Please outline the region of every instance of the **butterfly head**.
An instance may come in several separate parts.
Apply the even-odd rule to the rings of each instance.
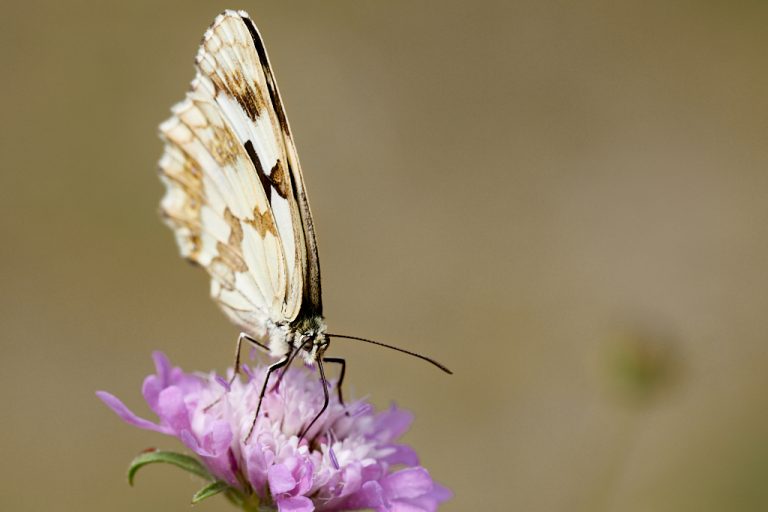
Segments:
[[[323,335],[322,337],[316,338],[310,343],[306,344],[303,349],[304,351],[304,358],[308,364],[312,364],[322,358],[325,351],[329,344],[329,340]]]
[[[322,358],[324,353],[329,346],[330,340],[326,332],[326,327],[325,323],[321,317],[316,317],[305,320],[296,326],[293,344],[294,347],[302,351],[302,355],[307,364],[312,364]]]

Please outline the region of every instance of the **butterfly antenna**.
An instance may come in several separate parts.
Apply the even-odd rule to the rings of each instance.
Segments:
[[[446,373],[452,375],[453,372],[440,363],[429,357],[404,349],[369,339],[353,336],[334,334],[327,334],[328,337],[347,339],[360,341],[376,345],[394,350],[420,359],[430,363]]]

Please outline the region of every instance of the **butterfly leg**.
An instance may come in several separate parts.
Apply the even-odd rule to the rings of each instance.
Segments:
[[[265,352],[269,353],[269,348],[252,337],[246,334],[241,332],[238,338],[236,349],[234,369],[234,373],[229,382],[230,386],[240,373],[240,363],[242,343],[244,340],[247,341],[254,346]]]
[[[299,435],[299,440],[303,439],[303,438],[316,422],[325,411],[329,404],[328,382],[325,376],[322,360],[317,360],[317,365],[319,370],[321,382],[324,395],[324,402],[322,408],[310,423]]]
[[[337,393],[340,404],[344,407],[346,407],[343,399],[342,390],[342,386],[345,374],[346,363],[343,358],[327,357],[322,360],[328,363],[336,363],[341,365],[339,376],[337,383]],[[349,415],[348,411],[346,415]]]
[[[289,349],[294,351],[291,353],[289,352],[290,356],[287,363],[280,373],[275,383],[270,390],[270,392],[278,388],[285,374],[295,358],[309,343],[308,341],[297,349]]]
[[[291,353],[289,352],[279,361],[273,364],[268,367],[262,388],[260,393],[258,405],[254,417],[253,421],[244,441],[247,443],[251,436],[255,427],[263,400],[271,374],[275,371],[288,364],[291,358]]]
[[[229,382],[230,387],[240,373],[240,364],[241,350],[243,341],[247,341],[260,349],[269,352],[269,348],[245,333],[240,333],[237,341],[233,376],[232,376]],[[206,412],[221,401],[224,395],[223,395],[203,409]]]

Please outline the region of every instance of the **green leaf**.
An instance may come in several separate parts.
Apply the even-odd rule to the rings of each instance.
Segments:
[[[128,480],[130,485],[132,485],[136,472],[145,465],[157,463],[165,463],[174,465],[191,473],[209,480],[214,480],[202,464],[195,458],[179,453],[158,450],[142,453],[135,457],[131,463],[128,472]]]
[[[192,500],[192,504],[196,504],[227,489],[230,486],[225,482],[219,481],[215,481],[210,483],[201,489],[193,495]]]

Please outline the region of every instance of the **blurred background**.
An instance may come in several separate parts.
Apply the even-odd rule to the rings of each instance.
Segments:
[[[332,354],[348,358],[348,394],[369,395],[381,407],[393,400],[417,414],[408,437],[435,478],[456,492],[446,511],[768,511],[768,200],[768,69],[766,63],[768,4],[754,1],[721,2],[363,1],[313,2],[245,1],[165,1],[99,2],[5,2],[0,23],[0,162],[0,313],[2,344],[0,363],[2,509],[80,511],[186,510],[197,483],[178,470],[158,466],[143,470],[134,489],[124,479],[128,461],[146,446],[180,449],[175,440],[125,425],[93,395],[106,388],[144,414],[139,384],[152,369],[150,352],[158,348],[187,370],[229,367],[237,333],[208,297],[206,276],[180,259],[172,236],[156,215],[162,191],[155,169],[162,148],[155,131],[193,77],[193,58],[204,29],[223,8],[248,9],[266,40],[298,145],[318,231],[326,312],[332,331],[372,337],[435,356],[457,373],[450,378],[411,358],[340,340],[332,345]],[[204,511],[232,510],[222,497],[197,506]]]

